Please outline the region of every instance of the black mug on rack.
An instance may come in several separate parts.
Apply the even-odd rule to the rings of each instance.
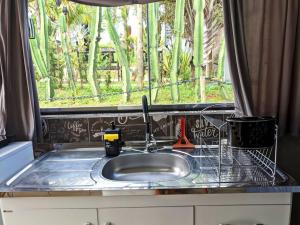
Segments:
[[[227,118],[226,120],[228,124],[228,143],[231,147],[242,148],[265,148],[273,146],[275,144],[276,128],[276,122],[275,118],[271,117],[238,117],[234,118]]]

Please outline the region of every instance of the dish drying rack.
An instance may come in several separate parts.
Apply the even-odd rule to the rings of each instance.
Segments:
[[[207,121],[218,130],[218,137],[214,140],[207,140],[205,136],[200,135],[201,154],[206,156],[206,164],[200,164],[200,170],[205,173],[208,168],[213,169],[216,178],[221,185],[230,185],[241,186],[246,184],[253,185],[262,185],[260,186],[274,185],[283,181],[284,175],[279,171],[277,171],[277,149],[278,127],[276,126],[274,145],[270,147],[254,148],[233,147],[228,144],[227,133],[227,128],[228,124],[224,118],[220,119],[211,115],[211,110],[208,114],[207,110],[216,105],[212,105],[200,111],[200,120]],[[230,117],[236,117],[233,113]]]

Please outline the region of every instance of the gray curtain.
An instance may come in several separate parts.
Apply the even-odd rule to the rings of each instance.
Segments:
[[[154,2],[158,1],[160,0],[70,0],[74,2],[90,5],[101,6],[108,6],[106,7],[113,6],[118,6],[134,4],[142,4]]]
[[[41,131],[40,115],[34,76],[33,66],[32,62],[28,36],[29,29],[28,25],[27,0],[0,0],[0,72],[0,130],[1,134],[12,135],[16,136],[16,140],[31,140],[35,141],[40,137]]]
[[[300,43],[300,18],[299,20],[300,4],[298,0],[223,0],[224,7],[225,33],[230,69],[232,77],[236,100],[236,108],[244,115],[275,116],[279,119],[280,131],[282,133],[300,134]]]

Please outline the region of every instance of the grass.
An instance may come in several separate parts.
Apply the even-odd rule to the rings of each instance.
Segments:
[[[131,95],[130,101],[126,103],[122,102],[122,82],[114,82],[107,88],[105,84],[101,85],[101,93],[103,96],[101,101],[97,101],[92,97],[93,95],[91,90],[88,84],[83,84],[82,88],[79,83],[77,84],[75,98],[72,98],[72,91],[66,83],[60,88],[56,88],[54,98],[51,102],[45,98],[45,84],[41,82],[37,82],[38,90],[40,101],[40,106],[43,108],[54,108],[77,107],[106,106],[136,105],[141,105],[141,96],[150,94],[148,90],[134,92],[138,90],[136,83],[132,83],[132,90],[134,91]],[[179,85],[180,98],[180,102],[172,102],[170,86],[168,86],[161,88],[158,93],[158,100],[155,104],[182,104],[199,103],[194,96],[194,85],[189,83]],[[232,86],[229,84],[222,85],[225,92],[220,90],[220,86],[215,83],[208,83],[206,89],[207,100],[206,103],[212,103],[233,102],[233,95]],[[147,87],[148,83],[145,83],[145,87]]]

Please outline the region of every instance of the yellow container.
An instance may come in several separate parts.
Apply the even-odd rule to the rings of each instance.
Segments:
[[[116,140],[119,140],[119,134],[104,134],[104,140],[107,141],[112,142]]]

